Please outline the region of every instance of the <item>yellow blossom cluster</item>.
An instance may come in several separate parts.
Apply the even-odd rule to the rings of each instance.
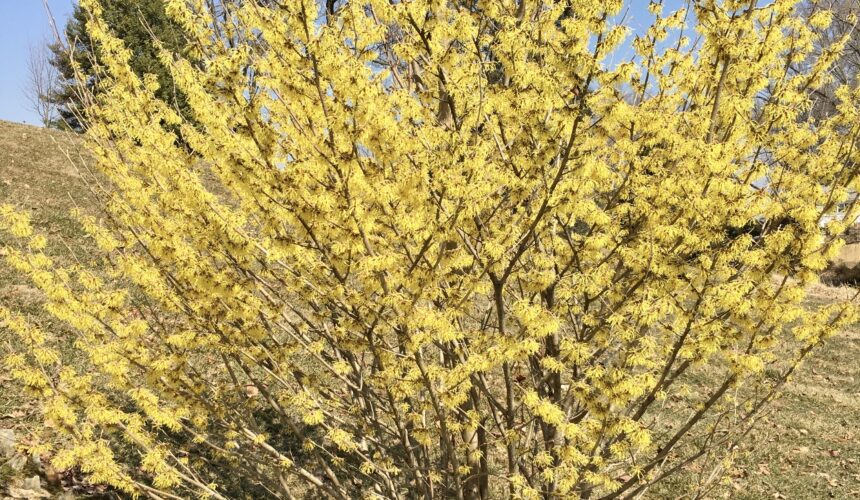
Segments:
[[[104,184],[102,216],[78,218],[105,256],[103,269],[59,268],[43,252],[45,240],[13,206],[0,207],[0,230],[15,239],[4,254],[6,263],[29,276],[47,297],[46,309],[74,330],[75,361],[62,359],[51,336],[13,311],[0,308],[0,335],[16,338],[4,361],[12,376],[44,404],[44,442],[58,468],[78,466],[93,481],[152,498],[293,498],[316,493],[328,498],[625,498],[635,496],[694,460],[730,449],[811,349],[857,317],[850,302],[811,311],[803,307],[804,291],[839,249],[841,232],[860,212],[852,201],[844,220],[823,221],[858,188],[860,91],[842,87],[836,113],[820,120],[809,116],[811,91],[827,83],[838,45],[815,60],[816,28],[830,22],[826,13],[802,23],[791,0],[696,0],[672,13],[651,1],[651,28],[635,35],[622,24],[622,0],[288,0],[228,2],[165,0],[167,10],[184,30],[194,62],[163,50],[160,56],[191,108],[187,118],[153,95],[158,83],[129,69],[129,49],[107,29],[95,0],[81,0],[100,59],[100,92],[86,112],[88,142]]]

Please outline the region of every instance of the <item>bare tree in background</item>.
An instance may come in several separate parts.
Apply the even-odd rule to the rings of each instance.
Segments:
[[[836,90],[843,85],[854,87],[860,83],[860,39],[860,26],[857,21],[860,16],[860,0],[808,0],[801,5],[801,15],[808,19],[823,10],[832,12],[832,22],[827,28],[820,30],[822,37],[816,50],[820,54],[847,35],[848,41],[842,53],[837,61],[831,68],[832,81],[820,89],[815,90],[813,95],[814,105],[812,112],[815,116],[822,117],[831,115],[837,102],[835,95]]]
[[[30,109],[37,113],[42,124],[47,127],[54,126],[57,120],[57,103],[52,102],[51,95],[55,91],[58,80],[58,72],[55,66],[51,64],[50,57],[51,53],[46,42],[30,47],[28,59],[28,80],[24,92],[29,103]]]
[[[822,36],[816,43],[814,58],[819,57],[839,43],[842,39],[847,37],[846,43],[836,61],[829,69],[830,81],[818,88],[810,90],[811,107],[809,111],[810,117],[813,121],[826,119],[838,113],[837,107],[840,100],[837,96],[837,92],[840,87],[856,88],[860,81],[860,4],[860,0],[806,0],[800,5],[799,14]],[[855,219],[842,236],[847,243],[860,243],[860,219]],[[854,203],[860,202],[860,195],[853,190],[849,200],[838,204],[834,218],[842,218]],[[826,28],[815,28],[813,17],[824,12],[829,12],[831,16],[831,23]],[[840,264],[835,263],[827,273],[830,279],[841,280]]]

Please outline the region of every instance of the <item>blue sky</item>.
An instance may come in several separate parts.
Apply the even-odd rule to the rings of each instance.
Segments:
[[[43,0],[0,0],[0,120],[38,124],[38,116],[30,109],[24,93],[28,80],[27,63],[30,47],[34,47],[52,40],[52,32],[43,5]],[[640,32],[649,25],[651,18],[647,11],[648,0],[627,0],[627,4],[630,8],[626,22],[633,32]],[[61,31],[72,10],[74,0],[47,0],[58,27]],[[669,0],[664,3],[671,9],[675,8],[683,4],[683,0]]]
[[[0,0],[0,120],[38,124],[38,117],[29,107],[24,92],[27,82],[27,62],[30,47],[52,40],[51,30],[42,0]],[[58,28],[62,29],[73,8],[73,0],[49,0],[48,3],[58,24]]]

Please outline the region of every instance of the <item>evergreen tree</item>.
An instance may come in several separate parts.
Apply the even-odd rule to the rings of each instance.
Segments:
[[[167,49],[181,53],[186,45],[183,32],[166,13],[163,0],[97,0],[102,7],[106,24],[132,53],[130,65],[137,75],[154,74],[160,86],[155,96],[169,104],[183,115],[187,115],[187,104],[184,95],[176,89],[168,69],[161,64],[153,38],[157,38]],[[65,43],[56,43],[50,47],[53,54],[51,62],[57,69],[60,75],[58,83],[49,98],[58,108],[58,118],[54,125],[60,128],[69,128],[79,132],[85,130],[85,124],[81,122],[81,110],[86,104],[83,94],[98,93],[97,74],[94,63],[98,58],[97,48],[86,31],[87,13],[76,5],[65,27]],[[82,93],[75,76],[72,60],[78,62],[82,80],[88,92]]]

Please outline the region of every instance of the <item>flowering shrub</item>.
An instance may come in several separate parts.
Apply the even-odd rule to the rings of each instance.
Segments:
[[[43,448],[58,468],[78,466],[94,481],[157,498],[260,496],[479,498],[631,497],[698,460],[712,465],[697,486],[707,490],[734,446],[809,351],[856,316],[848,302],[807,311],[803,291],[838,249],[840,235],[860,209],[851,202],[845,220],[820,221],[857,187],[860,94],[852,88],[840,88],[838,112],[825,119],[809,119],[810,91],[825,84],[839,45],[812,61],[813,27],[829,23],[824,11],[807,23],[794,16],[794,1],[697,0],[688,11],[667,12],[652,2],[653,25],[635,37],[623,26],[623,1],[451,0],[249,1],[215,14],[215,2],[166,0],[167,10],[186,32],[196,64],[162,50],[161,56],[193,112],[188,121],[154,95],[158,84],[131,71],[128,50],[105,28],[96,1],[80,0],[90,14],[88,32],[100,49],[101,91],[86,111],[88,143],[101,173],[104,217],[80,219],[105,256],[104,269],[59,268],[41,251],[46,242],[11,205],[0,210],[0,229],[17,237],[5,258],[46,293],[48,311],[74,328],[77,359],[63,363],[50,335],[9,309],[0,312],[5,335],[16,336],[4,365],[44,406]]]

